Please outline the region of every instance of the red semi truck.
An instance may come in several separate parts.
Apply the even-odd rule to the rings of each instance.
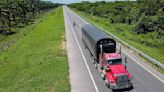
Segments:
[[[131,77],[130,73],[126,70],[126,65],[124,66],[122,62],[123,61],[122,58],[121,54],[116,52],[116,43],[113,39],[103,32],[97,28],[89,24],[87,24],[82,27],[82,40],[85,46],[89,51],[93,59],[95,66],[99,71],[102,77],[105,81],[105,83],[108,88],[115,89],[119,89],[132,88],[133,86],[131,81]]]

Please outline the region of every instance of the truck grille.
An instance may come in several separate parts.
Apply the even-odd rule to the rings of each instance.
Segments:
[[[120,75],[118,76],[117,77],[117,85],[121,85],[120,86],[128,84],[128,79],[129,79],[127,75]]]

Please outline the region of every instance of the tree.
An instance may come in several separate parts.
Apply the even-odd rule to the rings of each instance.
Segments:
[[[53,8],[57,7],[58,6],[60,5],[58,4],[54,4],[48,1],[34,0],[1,0],[0,3],[0,25],[1,23],[0,28],[0,33],[4,33],[6,34],[11,33],[11,27],[15,26],[19,26],[20,23],[25,24],[29,22],[29,20],[30,20],[36,16],[36,15],[41,13],[42,12],[46,12]]]

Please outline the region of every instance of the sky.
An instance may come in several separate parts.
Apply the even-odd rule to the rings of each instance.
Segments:
[[[119,1],[117,0],[42,0],[45,1],[51,1],[55,3],[61,3],[68,4],[77,2],[86,1],[92,1],[90,2],[99,1]],[[124,0],[118,0],[121,1],[126,1]],[[135,0],[133,0],[133,1],[134,1]]]

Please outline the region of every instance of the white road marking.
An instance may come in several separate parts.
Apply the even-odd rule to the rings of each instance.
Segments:
[[[97,86],[91,73],[90,69],[88,65],[85,57],[83,53],[79,43],[77,39],[77,36],[76,36],[73,28],[71,24],[69,19],[68,19],[68,15],[66,19],[68,20],[70,26],[71,26],[72,31],[75,38],[77,44],[82,56],[88,71],[92,81],[95,88],[96,92],[99,92]],[[65,17],[66,17],[66,16],[65,15]]]

